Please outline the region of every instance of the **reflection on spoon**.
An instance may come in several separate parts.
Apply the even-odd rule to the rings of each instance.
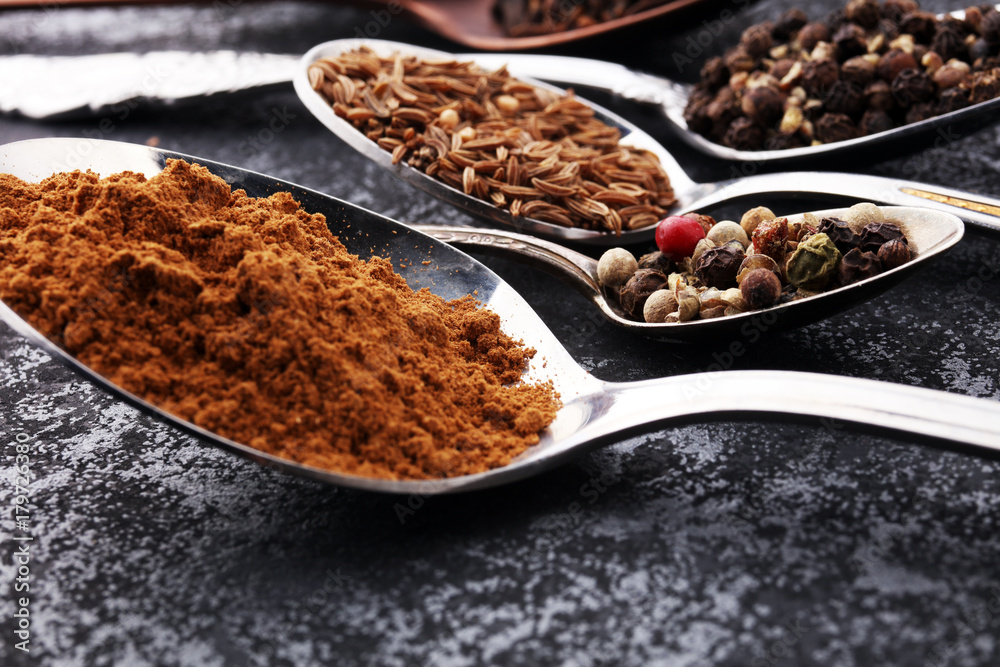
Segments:
[[[665,149],[648,134],[612,112],[588,102],[605,124],[618,128],[621,134],[620,144],[647,150],[656,155],[669,178],[677,200],[675,211],[709,210],[713,207],[738,200],[771,195],[801,196],[812,195],[839,196],[886,205],[921,206],[954,214],[967,222],[1000,233],[1000,200],[942,187],[898,179],[844,173],[804,172],[761,174],[715,183],[704,184],[693,181]],[[308,51],[300,61],[294,80],[296,92],[309,110],[338,137],[370,159],[417,187],[472,214],[520,231],[551,238],[600,245],[624,245],[652,239],[654,226],[622,232],[620,236],[604,232],[563,226],[530,218],[513,216],[510,212],[470,195],[403,163],[392,164],[392,155],[334,113],[330,105],[311,85],[308,69],[317,59],[332,57],[365,46],[384,58],[397,53],[435,60],[456,58],[451,54],[389,41],[347,39],[323,43]],[[533,85],[553,89],[545,83],[523,79]],[[480,56],[475,54],[472,61],[478,62]]]
[[[1000,452],[1000,402],[868,380],[786,371],[716,372],[624,383],[601,382],[577,364],[529,306],[510,286],[468,255],[408,227],[329,196],[239,168],[153,148],[116,142],[73,139],[41,139],[0,146],[0,170],[26,180],[39,181],[69,164],[105,175],[128,170],[151,177],[162,170],[168,157],[197,162],[254,198],[289,191],[307,211],[325,214],[330,228],[351,251],[364,258],[374,254],[391,257],[409,283],[450,299],[472,293],[501,317],[505,331],[539,352],[526,373],[525,380],[550,380],[565,402],[555,421],[542,435],[541,442],[507,466],[478,474],[431,481],[403,481],[363,478],[310,467],[262,453],[246,445],[228,440],[165,412],[114,385],[70,356],[0,301],[0,320],[84,377],[163,422],[195,434],[207,442],[281,470],[336,485],[381,492],[429,495],[496,486],[541,472],[585,450],[655,426],[740,417],[832,418],[870,429],[908,434],[910,440],[942,445],[962,445],[982,454]]]
[[[738,315],[672,323],[654,323],[640,322],[627,318],[614,295],[606,293],[597,280],[597,260],[557,244],[530,236],[501,230],[428,225],[412,225],[418,230],[454,245],[493,254],[507,255],[531,263],[565,281],[594,303],[605,317],[618,326],[655,339],[672,342],[702,342],[709,338],[735,337],[749,324],[766,323],[768,331],[788,329],[820,320],[857,305],[884,292],[950,249],[962,238],[964,229],[960,220],[952,215],[920,208],[892,207],[883,209],[887,217],[905,228],[913,257],[910,261],[894,269],[852,284],[788,303],[761,310],[751,310]],[[846,208],[813,212],[818,218],[843,217]],[[803,215],[787,216],[789,222],[799,221]]]

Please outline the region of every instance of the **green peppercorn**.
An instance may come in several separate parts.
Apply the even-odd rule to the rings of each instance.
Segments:
[[[788,260],[786,267],[786,275],[789,282],[796,287],[811,290],[821,290],[828,284],[842,255],[831,239],[825,233],[817,233],[805,241],[799,244]]]

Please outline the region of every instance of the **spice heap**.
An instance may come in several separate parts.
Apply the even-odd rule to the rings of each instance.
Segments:
[[[820,219],[809,213],[793,224],[764,207],[751,208],[739,221],[716,221],[710,216],[694,213],[665,218],[656,229],[656,242],[659,249],[638,259],[622,247],[605,251],[598,264],[598,279],[608,296],[616,298],[627,318],[653,323],[672,323],[734,315],[805,298],[835,287],[848,285],[900,266],[912,258],[905,232],[872,203],[862,203],[849,208],[842,219],[833,217]]]
[[[413,292],[384,258],[361,261],[332,236],[322,215],[305,213],[288,192],[257,200],[235,190],[202,167],[171,160],[163,172],[149,180],[128,171],[102,180],[92,173],[62,173],[34,185],[0,174],[0,298],[47,337],[118,386],[187,421],[258,450],[318,468],[365,477],[421,479],[469,474],[504,465],[539,439],[538,435],[553,419],[559,404],[550,384],[517,383],[532,353],[500,331],[498,315],[480,307],[471,296],[447,303],[425,290]]]
[[[506,34],[511,37],[523,37],[557,33],[586,27],[600,23],[633,15],[664,4],[668,0],[576,0],[570,3],[563,0],[497,0],[493,7],[493,12]]]
[[[650,152],[619,145],[620,131],[596,119],[593,110],[570,94],[557,94],[514,79],[504,69],[487,73],[471,63],[425,61],[413,56],[381,57],[365,48],[314,62],[308,70],[312,87],[331,103],[333,111],[391,154],[393,163],[403,162],[459,190],[517,215],[563,226],[615,232],[654,225],[675,201],[669,181],[657,158]]]
[[[777,150],[842,141],[887,130],[990,100],[1000,95],[1000,14],[993,6],[969,7],[963,20],[947,17],[941,19],[920,10],[916,0],[849,0],[845,8],[822,21],[809,21],[803,11],[791,8],[776,21],[755,25],[744,31],[739,45],[706,62],[684,113],[689,128],[713,141],[741,150]]]

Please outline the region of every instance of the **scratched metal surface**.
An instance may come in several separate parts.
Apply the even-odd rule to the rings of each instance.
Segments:
[[[282,475],[225,454],[131,410],[66,371],[5,327],[0,330],[0,432],[4,461],[0,474],[0,665],[261,665],[549,664],[554,665],[996,665],[1000,659],[1000,487],[996,462],[858,433],[842,427],[726,422],[666,430],[623,441],[542,476],[502,489],[451,498],[388,497],[341,490]],[[632,380],[702,370],[716,363],[733,368],[786,368],[882,379],[1000,400],[1000,241],[970,234],[961,246],[931,269],[881,298],[811,327],[780,335],[749,331],[744,356],[727,358],[727,345],[672,347],[620,334],[592,313],[583,299],[546,275],[500,260],[486,260],[530,300],[580,363],[603,379]],[[130,109],[116,117],[47,124],[0,117],[0,142],[47,136],[95,136],[160,146],[258,170],[328,192],[405,221],[468,224],[471,220],[392,179],[333,139],[304,111],[291,90],[166,110]],[[246,3],[226,0],[199,6],[22,10],[0,12],[0,52],[67,54],[116,50],[226,48],[300,52],[325,39],[353,35],[376,19],[366,12],[308,3]],[[670,75],[693,73],[676,54],[719,51],[747,25],[776,15],[788,2],[721,2],[649,30],[599,44],[600,55]],[[999,194],[1000,134],[994,129],[946,138],[908,157],[860,156],[842,169],[906,177]],[[14,444],[18,436],[30,445],[29,591],[16,593]],[[447,44],[394,18],[377,36],[448,48]],[[17,650],[13,614],[22,595],[30,600],[30,654]],[[724,178],[731,169],[674,148],[698,179]],[[670,137],[652,114],[626,105],[614,106],[667,142]],[[587,56],[596,47],[583,45],[563,51]]]

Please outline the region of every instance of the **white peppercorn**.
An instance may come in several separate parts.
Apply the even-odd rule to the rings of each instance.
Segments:
[[[718,222],[709,231],[706,237],[717,245],[723,245],[730,241],[738,241],[744,249],[748,246],[750,241],[747,233],[740,224],[728,220]]]
[[[740,225],[746,233],[748,235],[752,234],[760,222],[777,218],[775,215],[768,207],[759,206],[745,212],[741,218]]]
[[[842,219],[850,225],[854,230],[859,230],[869,224],[874,223],[885,223],[885,217],[879,207],[872,203],[866,202],[853,205],[845,212]]]
[[[622,248],[611,248],[602,254],[597,267],[598,280],[602,285],[613,288],[621,286],[634,274],[638,267],[638,262],[630,252]]]
[[[671,291],[667,289],[662,289],[653,292],[646,301],[643,308],[643,314],[644,320],[648,323],[661,323],[666,321],[667,315],[677,312],[679,305],[676,295]]]

